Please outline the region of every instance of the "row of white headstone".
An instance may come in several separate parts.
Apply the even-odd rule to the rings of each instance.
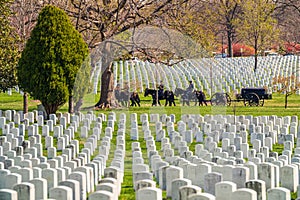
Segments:
[[[284,127],[280,132],[275,131],[275,137],[281,134],[298,136],[300,132],[292,133],[287,131],[287,127],[292,131],[291,127],[299,127],[299,122],[297,116],[288,117],[266,116],[259,117],[245,116],[238,117],[235,121],[241,122],[246,126],[241,129],[237,129],[232,116],[202,116],[188,115],[182,116],[182,120],[177,122],[178,132],[174,131],[174,116],[161,115],[160,122],[158,122],[159,117],[154,115],[150,116],[150,122],[156,123],[155,132],[155,140],[161,143],[161,152],[157,151],[153,137],[149,128],[149,124],[146,113],[141,118],[143,131],[147,146],[147,153],[149,161],[149,166],[157,180],[161,189],[167,191],[167,196],[173,199],[249,199],[290,199],[290,192],[297,192],[299,183],[299,168],[300,164],[298,146],[292,158],[292,146],[290,141],[284,141],[284,156],[279,156],[274,152],[269,152],[267,146],[262,146],[257,153],[254,149],[249,149],[249,145],[241,142],[247,138],[242,138],[240,134],[245,128],[252,137],[257,137],[250,126],[254,124],[259,124],[271,121]],[[151,193],[147,187],[147,193],[151,194],[152,199],[161,199],[160,194],[162,192],[153,186],[152,181],[152,177],[148,173],[149,167],[142,162],[139,143],[133,144],[132,148],[133,154],[133,162],[139,162],[132,170],[136,173],[143,173],[147,181],[143,181],[145,186],[152,188]],[[221,148],[217,147],[216,142],[220,141],[219,137],[211,137],[211,127],[215,127],[215,121],[221,125],[222,137],[222,142],[226,141],[230,143],[232,141],[230,146],[226,145]],[[188,143],[194,141],[193,133],[198,131],[205,135],[204,144],[197,144],[195,148],[195,155],[189,150]],[[241,145],[246,147],[247,153],[244,157],[242,151],[235,151],[236,147]],[[263,134],[268,138],[269,129],[263,129]],[[237,133],[233,137],[228,135],[227,128],[230,133]],[[168,137],[162,127],[165,126],[168,132]],[[180,156],[173,156],[176,150]],[[248,158],[249,162],[245,162],[244,158]],[[137,199],[141,199],[137,191]],[[258,127],[257,131],[261,131],[262,129]],[[196,125],[200,124],[200,130]],[[186,130],[186,126],[191,127]]]
[[[115,86],[119,83],[122,89],[125,82],[129,83],[131,91],[143,92],[145,88],[155,88],[162,80],[166,88],[173,91],[177,88],[187,88],[189,79],[193,81],[196,89],[206,91],[208,94],[218,92],[231,92],[243,87],[268,87],[271,93],[273,85],[273,78],[280,76],[296,76],[300,82],[300,67],[299,56],[273,56],[271,57],[258,57],[258,66],[255,73],[253,69],[254,63],[254,57],[246,57],[219,59],[207,58],[192,60],[186,60],[171,67],[160,64],[155,64],[138,60],[132,61],[124,61],[115,62],[114,65]],[[96,89],[100,80],[99,71],[96,67],[94,75],[94,84]],[[132,80],[138,80],[138,82],[132,83]]]
[[[0,195],[8,199],[43,199],[47,198],[62,199],[86,199],[86,194],[89,194],[89,199],[118,199],[123,181],[126,138],[126,133],[134,141],[131,146],[133,182],[137,200],[144,199],[162,199],[162,191],[166,189],[166,196],[175,199],[250,199],[274,199],[285,200],[290,199],[290,192],[297,192],[300,198],[299,178],[300,160],[300,124],[297,116],[267,116],[199,115],[182,115],[177,122],[175,115],[141,114],[139,120],[136,113],[131,113],[128,122],[126,113],[117,114],[112,112],[107,115],[101,113],[97,116],[91,111],[86,114],[79,113],[75,115],[65,114],[50,115],[47,121],[36,111],[25,114],[11,110],[0,111],[0,127],[2,131],[0,138]],[[113,137],[117,137],[111,164],[106,167]],[[272,151],[273,144],[283,144],[284,148],[281,155]],[[142,139],[146,142],[147,151],[143,152],[140,146]],[[75,139],[79,136],[85,141],[83,149],[79,149],[80,139]],[[190,150],[189,144],[197,142],[194,152]],[[61,150],[63,155],[57,156],[57,150]],[[47,149],[47,156],[43,155],[43,149]],[[156,142],[160,143],[161,149],[157,149]],[[157,189],[154,177],[159,186]],[[54,143],[54,137],[56,141],[56,147]],[[44,137],[45,143],[41,142]],[[148,160],[147,165],[144,158]],[[221,141],[222,145],[218,146]]]
[[[125,151],[125,132],[120,131],[118,132],[116,148],[114,152],[114,157],[109,167],[105,166],[110,152],[111,140],[113,136],[115,116],[101,114],[97,117],[92,111],[86,114],[71,115],[67,113],[64,114],[50,115],[48,120],[44,120],[43,115],[38,115],[37,111],[30,112],[26,114],[12,110],[0,111],[0,127],[2,131],[0,138],[0,199],[46,199],[50,198],[63,200],[68,199],[86,199],[89,193],[89,199],[97,199],[100,197],[111,199],[118,199],[123,178],[123,171]],[[102,122],[107,120],[107,127],[102,131]],[[78,148],[84,140],[83,149]],[[44,156],[43,150],[47,150],[47,155]],[[61,151],[61,155],[57,156],[57,151]],[[57,142],[54,146],[54,138]]]
[[[177,88],[187,89],[190,79],[195,83],[195,89],[204,91],[208,94],[213,94],[217,92],[232,92],[245,87],[267,87],[270,93],[273,92],[273,78],[281,76],[285,77],[296,76],[296,81],[300,82],[300,56],[271,56],[269,57],[258,57],[258,66],[255,73],[253,69],[254,63],[254,57],[246,57],[219,59],[207,58],[192,60],[186,60],[171,67],[161,64],[155,64],[138,60],[132,61],[124,61],[114,62],[114,86],[119,84],[122,89],[126,81],[129,86],[131,91],[144,92],[145,88],[156,88],[162,81],[166,89],[174,91]],[[97,94],[98,89],[100,84],[101,62],[97,62],[93,71],[91,79],[93,86],[93,93]],[[12,95],[12,89],[8,89],[8,94]],[[295,93],[300,95],[300,89]]]

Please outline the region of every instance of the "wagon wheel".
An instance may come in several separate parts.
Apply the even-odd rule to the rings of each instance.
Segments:
[[[260,99],[259,103],[260,104],[258,105],[263,107],[264,103],[264,99]]]
[[[216,106],[218,102],[217,95],[218,94],[213,94],[210,101],[211,101],[211,105],[214,106]]]
[[[230,96],[226,93],[214,93],[216,94],[212,95],[211,101],[211,105],[214,106],[230,106],[231,102]]]
[[[244,104],[246,106],[259,106],[260,104],[260,100],[257,94],[255,93],[250,93],[245,95]]]

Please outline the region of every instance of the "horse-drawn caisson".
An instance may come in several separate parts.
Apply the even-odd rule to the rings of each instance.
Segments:
[[[162,84],[156,89],[152,89],[146,88],[144,94],[145,97],[151,95],[152,99],[152,106],[161,105],[161,100],[165,100],[165,106],[172,106],[172,105],[176,106],[175,101],[175,96],[180,97],[180,101],[184,107],[184,105],[190,106],[190,102],[195,102],[195,107],[198,103],[199,106],[207,105],[208,101],[213,106],[230,106],[232,102],[243,102],[245,106],[264,106],[264,100],[272,99],[272,94],[269,94],[265,88],[242,88],[240,93],[235,95],[235,99],[231,99],[230,94],[222,92],[218,92],[212,95],[210,100],[206,100],[204,92],[195,90],[191,90],[190,86],[185,90],[180,88],[176,88],[175,92],[168,90],[163,90],[163,86]],[[115,96],[119,102],[125,107],[130,100],[131,102],[130,106],[140,106],[140,99],[138,93],[134,92],[130,94],[128,91],[124,91],[117,88],[115,91]]]
[[[235,95],[235,99],[231,99],[230,95],[228,93],[218,92],[212,95],[210,100],[206,100],[204,92],[195,90],[191,92],[192,91],[185,90],[180,88],[176,88],[174,94],[176,96],[181,98],[180,100],[183,106],[186,105],[190,106],[190,102],[195,102],[195,106],[197,105],[207,105],[208,101],[213,106],[230,106],[232,102],[243,102],[245,106],[264,106],[264,100],[272,99],[272,94],[269,94],[265,88],[242,88],[240,93]],[[156,105],[156,99],[157,90],[147,88],[145,91],[145,97],[151,94],[153,99],[152,105]],[[158,105],[161,105],[159,101],[164,99],[168,102],[168,98],[167,94],[171,91],[164,91],[163,95],[158,97]]]
[[[232,100],[229,95],[228,93],[215,93],[212,97],[210,101],[212,106],[218,105],[225,106],[230,106],[232,101],[233,102],[243,102],[245,106],[263,106],[264,104],[264,100],[272,99],[272,94],[267,93],[267,90],[264,88],[242,88],[240,93],[235,95],[236,99]]]

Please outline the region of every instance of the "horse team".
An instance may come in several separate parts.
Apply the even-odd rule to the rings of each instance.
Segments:
[[[165,100],[165,106],[169,105],[170,106],[176,106],[175,100],[175,96],[180,97],[181,97],[181,102],[183,106],[185,105],[189,106],[191,102],[195,102],[195,107],[198,103],[199,106],[207,105],[207,101],[205,97],[205,94],[201,91],[197,91],[195,90],[191,92],[188,91],[180,88],[175,88],[175,92],[168,90],[158,90],[146,88],[144,94],[145,97],[151,95],[152,99],[152,106],[157,106],[157,105],[161,106],[160,100]],[[136,92],[129,93],[128,91],[114,90],[115,97],[122,106],[127,106],[129,101],[130,101],[130,106],[139,106],[140,108],[140,99],[138,93]]]

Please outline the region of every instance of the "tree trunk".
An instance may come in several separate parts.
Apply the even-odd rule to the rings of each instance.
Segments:
[[[71,95],[69,95],[69,104],[68,111],[70,114],[74,113],[74,109],[73,96]]]
[[[255,57],[254,70],[255,73],[257,69],[258,56],[258,52],[257,41],[255,41],[254,49],[255,51],[255,56],[254,54]]]
[[[83,99],[81,97],[76,103],[74,107],[74,112],[79,112],[81,107],[83,103]]]
[[[232,41],[232,32],[231,31],[227,31],[227,39],[228,47],[228,51],[227,54],[228,52],[228,57],[233,57]]]
[[[26,113],[28,113],[28,93],[24,92],[23,97],[23,111],[24,115]]]
[[[285,98],[285,110],[287,108],[288,104],[288,96],[289,96],[287,92],[286,91]]]
[[[57,109],[58,111],[59,105],[55,104],[43,104],[44,107],[48,117],[50,114],[56,114]]]
[[[113,90],[114,88],[114,80],[112,68],[112,64],[110,62],[109,67],[106,68],[102,74],[101,79],[101,88],[100,99],[95,106],[95,107],[103,109],[107,108],[114,107],[116,106],[116,102]]]
[[[254,72],[256,72],[257,68],[258,60],[258,56],[259,55],[255,54],[255,58],[254,67]]]

